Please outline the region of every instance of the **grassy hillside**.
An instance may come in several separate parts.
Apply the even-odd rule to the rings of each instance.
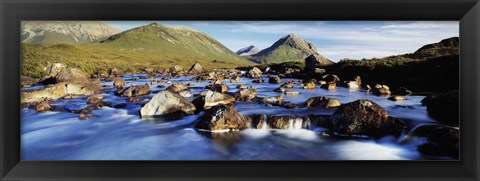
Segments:
[[[112,36],[107,39],[88,44],[80,45],[40,45],[22,44],[22,63],[21,74],[26,76],[37,77],[43,76],[43,69],[46,65],[58,62],[64,63],[68,66],[79,68],[89,75],[92,75],[99,70],[108,70],[112,68],[120,68],[127,72],[137,72],[147,67],[156,69],[160,71],[172,65],[179,65],[186,69],[196,62],[200,62],[205,69],[222,68],[231,68],[253,64],[252,62],[239,56],[206,34],[185,28],[176,28],[168,27],[157,24],[151,24],[133,29]]]

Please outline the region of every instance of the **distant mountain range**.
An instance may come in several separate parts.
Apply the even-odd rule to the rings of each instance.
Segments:
[[[286,36],[281,38],[268,48],[264,49],[257,53],[252,55],[249,59],[257,63],[278,63],[292,61],[304,61],[304,59],[310,55],[314,54],[322,58],[322,62],[325,64],[330,64],[332,62],[317,52],[315,45],[306,41],[300,37],[292,33]]]
[[[261,51],[262,50],[252,45],[249,46],[244,48],[243,48],[237,51],[236,54],[240,55],[241,56],[250,56],[257,53]]]
[[[94,21],[22,21],[21,26],[22,26],[21,37],[21,41],[25,43],[34,44],[79,44],[90,43],[102,38],[104,38],[116,34],[121,31],[108,25],[102,22]]]

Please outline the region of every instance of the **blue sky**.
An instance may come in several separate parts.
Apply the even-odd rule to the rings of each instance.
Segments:
[[[380,58],[386,56],[413,52],[425,44],[433,43],[449,37],[459,36],[459,26],[458,21],[107,21],[104,22],[120,30],[125,30],[155,22],[169,26],[186,26],[207,34],[219,41],[234,52],[241,48],[252,45],[262,49],[269,47],[278,39],[290,33],[295,33],[307,41],[315,44],[319,53],[334,61],[346,58],[360,59],[365,58]]]

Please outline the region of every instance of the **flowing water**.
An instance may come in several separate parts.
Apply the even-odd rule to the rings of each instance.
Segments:
[[[123,97],[115,96],[113,88],[109,88],[104,95],[104,100],[116,105],[124,104],[123,108],[103,107],[92,112],[97,116],[86,120],[78,120],[78,114],[67,112],[51,112],[37,113],[31,108],[26,108],[21,111],[21,147],[23,160],[413,160],[436,159],[452,159],[447,157],[425,157],[416,150],[416,146],[426,140],[419,138],[409,144],[392,137],[387,137],[377,140],[369,138],[346,138],[324,135],[325,128],[315,127],[301,129],[301,120],[290,120],[290,129],[284,130],[269,129],[265,126],[261,129],[251,129],[230,133],[215,133],[205,134],[192,128],[200,115],[191,115],[179,118],[162,119],[158,118],[140,118],[139,111],[146,100],[140,103],[130,103]],[[309,97],[324,96],[338,99],[345,103],[361,99],[368,99],[375,102],[384,108],[390,116],[406,120],[410,125],[429,124],[439,124],[429,117],[425,107],[421,106],[422,96],[406,96],[406,101],[393,102],[384,97],[375,96],[368,92],[339,87],[334,91],[317,88],[313,90],[300,89],[298,81],[292,90],[299,91],[300,95],[285,95],[273,91],[280,84],[254,83],[245,76],[237,83],[223,82],[229,86],[229,92],[237,91],[236,85],[242,84],[256,87],[259,97],[284,95],[284,101],[295,103],[304,103]],[[331,115],[336,109],[307,108],[291,109],[274,106],[268,106],[254,102],[244,102],[236,101],[236,109],[243,115],[259,114],[276,115]],[[194,95],[204,91],[208,81],[198,82],[191,80],[192,76],[170,78],[171,82],[195,83],[194,87],[189,89]],[[52,106],[86,106],[86,96],[53,102]],[[152,79],[139,79],[131,82],[128,79],[145,75],[145,74],[123,76],[128,85],[149,83]],[[159,88],[155,85],[151,85],[151,97],[165,88]],[[283,78],[282,82],[299,80]],[[101,84],[112,85],[112,81]],[[267,83],[269,78],[264,78]]]

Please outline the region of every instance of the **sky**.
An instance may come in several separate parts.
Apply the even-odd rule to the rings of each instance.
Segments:
[[[235,52],[240,49],[248,46],[253,45],[261,49],[271,46],[274,42],[290,33],[293,33],[316,45],[318,52],[331,60],[336,62],[345,58],[355,59],[370,58],[381,58],[387,56],[408,53],[412,53],[422,46],[426,44],[438,42],[443,39],[452,37],[459,36],[459,21],[106,21],[104,22],[120,30],[126,30],[155,22],[161,24],[169,26],[186,26],[207,34],[214,38],[231,50]]]

